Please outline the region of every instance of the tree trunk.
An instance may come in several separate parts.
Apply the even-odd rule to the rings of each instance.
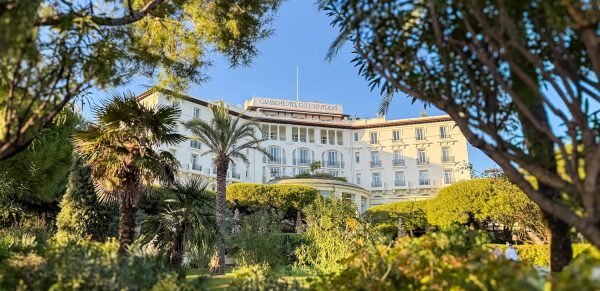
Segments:
[[[225,260],[225,247],[223,237],[225,233],[225,225],[224,220],[226,201],[226,177],[229,164],[229,159],[225,157],[218,157],[215,162],[217,169],[217,191],[215,209],[216,213],[215,214],[217,228],[221,237],[216,244],[216,253],[212,259],[210,272],[213,274],[224,274]]]
[[[570,235],[570,226],[549,213],[543,211],[544,219],[546,220],[546,224],[549,229],[550,237],[550,268],[551,272],[559,272],[570,263],[573,257],[572,245]]]
[[[118,231],[119,237],[119,247],[118,254],[121,256],[127,256],[129,253],[129,245],[133,242],[135,233],[136,221],[135,214],[137,210],[135,206],[128,202],[125,195],[120,195],[119,200],[119,209],[120,213],[119,220],[119,227]]]
[[[177,266],[181,266],[183,261],[184,249],[184,239],[185,227],[185,222],[176,227],[173,241],[168,251],[169,260],[172,265]]]

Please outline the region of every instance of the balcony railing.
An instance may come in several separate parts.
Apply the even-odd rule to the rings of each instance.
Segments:
[[[445,163],[454,163],[455,161],[455,157],[453,156],[442,156],[442,162]]]
[[[371,187],[382,187],[382,185],[381,181],[375,181],[371,182]]]
[[[294,158],[293,160],[293,164],[296,165],[304,166],[308,166],[312,163],[311,159],[298,159]]]
[[[285,158],[280,156],[275,156],[277,157],[268,158],[267,160],[268,164],[285,164]]]
[[[240,174],[238,173],[232,173],[232,178],[235,179],[240,179]]]
[[[381,160],[378,160],[374,161],[370,161],[370,167],[373,168],[381,167],[382,165],[382,164]]]
[[[407,185],[407,184],[406,180],[395,180],[394,185],[397,187],[406,187]]]
[[[455,178],[452,178],[444,177],[443,181],[445,185],[449,185],[454,183],[456,182]]]
[[[393,165],[396,166],[405,166],[405,159],[394,159],[393,161]]]
[[[432,186],[432,184],[433,184],[431,179],[419,179],[419,186]]]
[[[428,165],[429,163],[429,158],[425,158],[427,159],[417,159],[416,163],[418,164],[416,165]]]
[[[322,165],[323,165],[328,168],[341,168],[344,166],[343,162],[336,160],[325,160],[327,161],[323,161]]]

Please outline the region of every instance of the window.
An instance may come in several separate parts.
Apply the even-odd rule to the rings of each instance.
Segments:
[[[275,146],[271,146],[270,148],[269,146],[269,153],[270,155],[269,162],[274,163],[281,163],[281,148]]]
[[[278,138],[278,126],[271,126],[270,129],[270,134],[269,136],[271,140],[277,140]]]
[[[426,164],[428,162],[427,159],[425,150],[421,149],[419,149],[417,153],[417,163],[420,164]]]
[[[394,130],[392,133],[392,140],[395,141],[399,141],[401,138],[401,132],[398,130]]]
[[[193,170],[200,171],[202,170],[200,164],[199,165],[198,155],[194,154],[192,154],[191,157],[191,169]]]
[[[190,140],[190,147],[191,147],[195,149],[201,149],[201,143],[197,140],[194,139]]]
[[[334,130],[329,130],[328,133],[328,138],[329,144],[334,145],[335,143],[335,141],[336,135]]]
[[[443,147],[442,150],[441,155],[442,153],[442,162],[451,162],[452,158],[450,152],[450,148],[448,147]]]
[[[356,184],[360,185],[361,183],[361,175],[362,174],[358,173],[356,175]]]
[[[404,166],[405,164],[405,162],[402,151],[396,150],[393,154],[393,162],[394,166]]]
[[[299,141],[299,131],[297,127],[292,127],[292,141],[297,142]]]
[[[300,148],[302,149],[299,149],[298,154],[299,164],[302,165],[307,165],[311,163],[311,157],[309,149],[304,148]]]
[[[353,133],[353,140],[356,142],[360,141],[359,140],[359,134],[357,133]]]
[[[200,119],[200,109],[198,108],[194,108],[194,113],[193,118],[196,119]]]
[[[426,170],[422,170],[420,171],[419,172],[419,185],[430,185],[429,174],[430,173]]]
[[[446,126],[440,126],[439,128],[440,138],[445,139],[443,138],[448,138],[450,137],[448,132],[448,127]]]
[[[339,172],[337,171],[331,171],[330,174],[334,177],[338,177],[339,176]]]
[[[276,178],[280,177],[281,175],[281,168],[277,167],[271,167],[269,173],[270,171],[271,177]]]
[[[360,154],[359,152],[355,152],[355,161],[356,163],[360,163]]]
[[[380,161],[380,156],[378,151],[372,151],[371,154],[371,161],[376,162]]]
[[[378,144],[379,142],[378,137],[378,133],[376,132],[371,132],[370,135],[370,144]]]
[[[372,174],[372,187],[380,187],[381,185],[381,173],[377,172],[373,173]]]
[[[343,131],[336,131],[336,137],[338,146],[339,145],[343,145]]]
[[[444,169],[444,173],[443,171],[444,177],[444,184],[452,184],[453,182],[453,171],[449,169]]]
[[[415,130],[415,134],[416,140],[425,140],[425,136],[424,129],[422,128],[416,128]]]
[[[395,174],[395,185],[398,186],[406,186],[406,183],[404,171],[396,171]]]
[[[307,142],[307,129],[305,128],[300,128],[299,131],[300,135],[299,133],[299,138],[300,142]]]

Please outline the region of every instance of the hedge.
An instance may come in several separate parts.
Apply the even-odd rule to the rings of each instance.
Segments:
[[[236,183],[227,187],[227,201],[232,202],[236,202],[241,206],[254,210],[267,209],[272,207],[283,211],[298,210],[311,203],[320,195],[318,191],[312,187],[300,185],[257,184],[253,183]]]

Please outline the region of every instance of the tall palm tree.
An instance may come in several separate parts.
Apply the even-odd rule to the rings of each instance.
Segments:
[[[182,182],[176,182],[169,189],[165,202],[165,208],[158,214],[147,217],[142,223],[141,233],[145,243],[151,243],[159,249],[166,250],[170,263],[176,266],[180,266],[183,260],[184,251],[207,252],[211,249],[215,240],[216,229],[214,208],[215,200],[213,192],[207,190],[207,183],[199,178],[193,178]]]
[[[248,158],[245,154],[246,149],[256,150],[268,155],[267,151],[259,145],[264,140],[258,137],[259,131],[258,124],[251,120],[241,120],[241,115],[233,116],[229,111],[224,102],[218,102],[210,105],[212,117],[210,121],[205,121],[197,119],[185,123],[185,125],[199,141],[206,145],[207,150],[202,155],[209,154],[213,156],[215,161],[217,180],[217,191],[215,207],[215,216],[218,229],[222,235],[224,232],[224,218],[226,195],[226,177],[229,165],[236,160],[240,160],[248,165]],[[222,274],[224,270],[225,247],[222,240],[217,243],[216,249],[217,252],[211,265],[211,272],[215,274]]]
[[[144,185],[156,182],[168,182],[173,181],[179,164],[174,156],[168,152],[155,150],[162,144],[173,145],[183,141],[185,137],[174,132],[180,109],[162,105],[146,106],[137,101],[133,93],[126,93],[122,95],[114,95],[112,99],[93,109],[97,124],[89,124],[87,129],[76,133],[74,137],[75,151],[92,170],[92,179],[95,185],[101,202],[117,202],[119,206],[119,255],[127,255],[127,251],[134,238],[136,224],[135,217],[139,201],[144,193]]]

